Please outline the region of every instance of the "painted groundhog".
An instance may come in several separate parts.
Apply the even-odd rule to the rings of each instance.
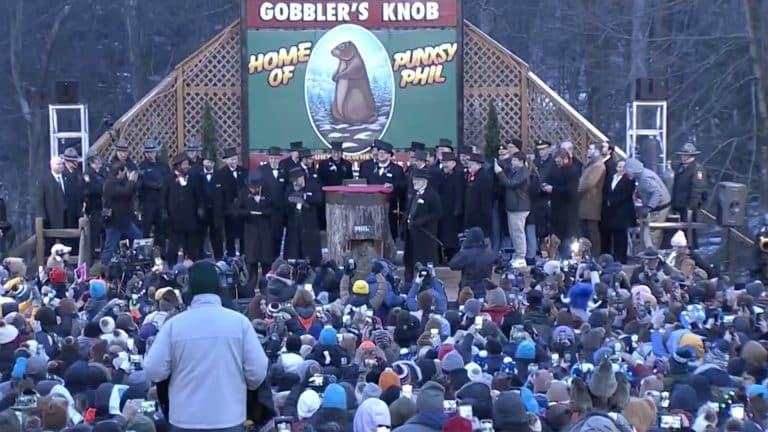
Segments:
[[[330,53],[339,60],[338,68],[332,78],[336,84],[335,95],[331,110],[332,117],[335,121],[351,124],[361,124],[373,122],[377,118],[375,105],[369,81],[365,64],[356,47],[350,40],[339,44]]]

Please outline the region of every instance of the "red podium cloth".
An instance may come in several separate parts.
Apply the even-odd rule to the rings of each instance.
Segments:
[[[362,185],[358,186],[329,186],[323,187],[323,192],[334,192],[357,193],[377,193],[388,194],[392,192],[392,189],[384,186],[385,185]]]

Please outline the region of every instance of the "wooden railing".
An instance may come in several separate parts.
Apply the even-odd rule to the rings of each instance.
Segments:
[[[33,268],[36,266],[44,266],[46,258],[49,252],[46,249],[47,240],[65,240],[78,239],[79,243],[79,255],[75,257],[70,257],[70,261],[75,264],[83,262],[90,264],[91,258],[90,235],[90,223],[87,217],[83,217],[79,219],[78,228],[74,229],[44,229],[43,219],[39,217],[35,219],[35,233],[23,242],[10,251],[9,256],[27,258],[29,268]],[[34,252],[34,263],[28,259]]]

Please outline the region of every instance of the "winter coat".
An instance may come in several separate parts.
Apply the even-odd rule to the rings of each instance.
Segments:
[[[447,310],[447,297],[444,285],[442,281],[436,277],[432,277],[423,281],[422,286],[414,281],[411,285],[408,294],[407,304],[410,311],[418,311],[416,298],[419,293],[425,290],[423,284],[429,284],[429,288],[427,288],[432,294],[434,300],[432,313],[443,315]]]
[[[369,293],[370,303],[374,310],[374,315],[384,320],[388,317],[390,310],[396,307],[400,307],[405,303],[405,299],[393,291],[391,284],[387,281],[383,275],[371,273],[366,279],[369,287]]]
[[[104,204],[104,208],[111,209],[111,216],[107,219],[106,227],[121,229],[127,228],[131,222],[133,217],[133,200],[136,189],[136,182],[132,182],[125,179],[121,180],[111,177],[104,184],[103,198]]]
[[[488,171],[484,169],[480,169],[475,175],[467,174],[465,195],[464,196],[464,229],[469,229],[474,227],[478,227],[482,229],[484,237],[490,237],[493,203],[493,187],[494,179],[492,174]]]
[[[443,431],[443,426],[447,419],[445,414],[441,412],[427,413],[422,412],[417,414],[400,427],[394,430],[393,432],[439,432]]]
[[[551,231],[563,241],[566,239],[576,235],[578,222],[578,196],[579,172],[576,166],[572,165],[558,167],[554,167],[550,173],[547,183],[552,186],[552,191],[550,195],[551,221]]]
[[[505,169],[495,175],[497,180],[504,189],[505,203],[506,212],[521,212],[530,211],[530,201],[528,187],[530,180],[530,173],[528,168],[524,167]]]
[[[320,161],[317,172],[318,178],[322,186],[338,186],[343,184],[343,180],[352,179],[353,177],[352,163],[344,159],[342,159],[338,162],[330,158]]]
[[[604,187],[603,210],[602,221],[606,228],[614,230],[621,230],[637,226],[637,220],[633,197],[635,190],[635,183],[625,175],[616,183],[615,188],[612,184],[613,178],[606,178]]]
[[[313,266],[319,265],[322,259],[321,250],[320,229],[318,224],[319,218],[318,214],[323,203],[323,191],[312,181],[308,181],[307,186],[300,191],[295,191],[291,188],[284,202],[284,206],[286,213],[287,223],[285,241],[285,259],[308,259]]]
[[[549,209],[548,195],[541,190],[541,178],[539,172],[534,169],[530,172],[528,191],[531,209],[526,221],[526,225],[532,225],[541,226],[542,230],[545,229],[546,220]]]
[[[267,301],[270,303],[274,302],[283,303],[291,301],[296,293],[296,286],[291,281],[269,274],[267,284]]]
[[[164,201],[165,207],[165,213],[168,217],[168,226],[172,231],[183,232],[188,232],[197,231],[201,222],[199,217],[203,214],[203,203],[199,188],[195,183],[195,178],[191,176],[187,176],[185,185],[180,178],[173,178],[167,185],[165,189],[166,196]]]
[[[695,161],[689,164],[681,164],[675,172],[674,181],[672,189],[671,205],[674,210],[699,209],[704,203],[704,196],[706,185],[706,174],[702,166]]]
[[[473,288],[484,280],[491,278],[493,269],[496,259],[496,255],[485,242],[482,231],[477,227],[469,229],[467,236],[461,249],[450,261],[448,265],[452,271],[461,271],[461,276],[460,287],[469,286]]]
[[[655,211],[660,210],[669,206],[671,199],[669,191],[659,176],[654,172],[647,168],[643,168],[636,178],[636,193],[639,197],[643,206],[647,208],[651,211]]]
[[[253,194],[247,188],[240,191],[240,195],[236,201],[234,214],[244,220],[244,235],[245,239],[243,251],[247,262],[251,264],[262,263],[271,263],[275,256],[272,232],[272,212],[279,198],[264,190],[260,191],[266,193]]]
[[[408,226],[406,236],[405,260],[406,266],[411,267],[420,262],[425,265],[429,263],[438,263],[438,245],[436,241],[438,232],[438,223],[442,214],[442,208],[439,196],[435,191],[428,187],[422,194],[414,194],[409,206],[408,217]]]
[[[47,173],[40,179],[37,206],[37,216],[43,218],[45,228],[49,228],[53,229],[66,227],[64,218],[66,209],[65,194],[62,190],[59,184],[51,173]],[[62,182],[64,182],[64,177],[62,173]]]
[[[70,172],[65,168],[63,175],[65,186],[65,192],[66,214],[65,226],[69,228],[74,228],[78,226],[79,218],[82,214],[83,205],[85,197],[85,183],[81,171],[77,170]]]
[[[461,167],[457,165],[452,173],[441,172],[442,178],[438,187],[442,210],[442,214],[439,223],[438,236],[444,248],[453,249],[459,249],[458,233],[462,230],[461,217],[464,212],[464,198],[465,180]]]
[[[584,220],[597,221],[601,221],[601,215],[603,196],[603,187],[605,179],[606,169],[604,164],[600,160],[590,163],[584,170],[580,178],[577,191],[579,196],[579,218]]]
[[[315,432],[323,432],[352,431],[352,418],[349,412],[336,408],[321,408],[311,417],[310,422]]]
[[[86,214],[89,215],[95,214],[100,216],[100,212],[103,207],[102,199],[104,184],[107,174],[106,170],[102,168],[99,172],[94,171],[89,165],[84,173],[89,176],[89,181],[84,183],[85,189]]]
[[[138,191],[138,198],[144,212],[151,208],[161,208],[163,200],[164,189],[169,183],[169,181],[172,177],[172,173],[166,164],[160,161],[152,162],[145,160],[140,162],[138,167],[141,173],[139,179],[137,187]]]

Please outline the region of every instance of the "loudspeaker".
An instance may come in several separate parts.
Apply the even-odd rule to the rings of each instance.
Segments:
[[[666,86],[663,79],[640,78],[635,80],[634,95],[634,100],[643,101],[658,101],[667,99]]]
[[[56,81],[55,84],[55,104],[74,104],[78,103],[78,82],[74,81]]]
[[[747,197],[747,189],[744,184],[729,182],[720,182],[717,186],[717,223],[724,227],[740,227],[744,225]]]

